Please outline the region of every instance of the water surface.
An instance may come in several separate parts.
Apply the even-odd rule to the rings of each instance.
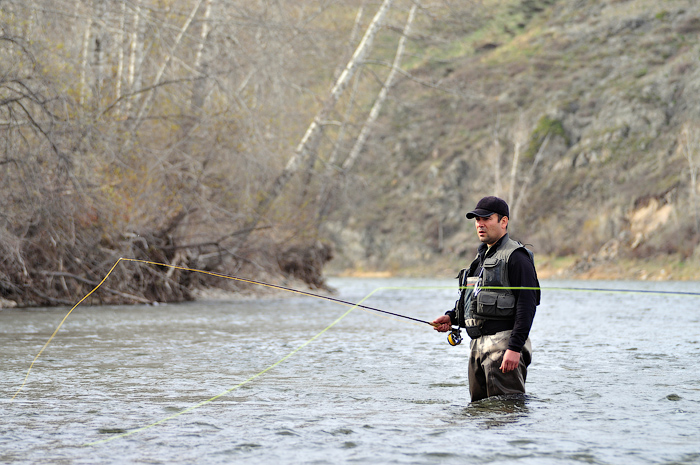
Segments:
[[[531,334],[534,353],[525,397],[489,399],[470,404],[466,376],[467,345],[452,347],[427,325],[356,309],[322,333],[350,307],[312,298],[300,297],[150,306],[77,307],[32,369],[26,384],[15,400],[10,400],[22,383],[31,362],[69,309],[0,310],[0,463],[318,463],[385,463],[400,464],[499,463],[700,464],[700,296],[569,290],[582,287],[690,292],[700,292],[699,283],[585,282],[547,281]],[[456,298],[455,280],[331,279],[340,299],[357,302],[374,292],[363,304],[429,321],[451,308]],[[279,365],[269,368],[303,345]]]

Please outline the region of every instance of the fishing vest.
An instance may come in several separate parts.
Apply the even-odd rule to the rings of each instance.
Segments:
[[[478,281],[471,299],[469,310],[472,318],[492,320],[509,320],[515,318],[516,300],[512,290],[508,289],[511,285],[508,278],[508,261],[513,252],[521,248],[525,249],[534,263],[533,253],[520,243],[510,239],[506,235],[494,253],[490,256],[484,259],[482,271],[478,273]],[[487,289],[490,287],[494,287],[502,289]]]

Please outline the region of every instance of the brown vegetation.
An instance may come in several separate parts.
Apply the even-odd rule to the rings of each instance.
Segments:
[[[0,188],[0,298],[22,305],[68,305],[96,286],[120,256],[250,277],[295,275],[314,288],[323,286],[322,267],[332,254],[319,229],[324,218],[343,205],[345,179],[361,152],[403,57],[403,40],[428,41],[437,36],[426,34],[450,10],[439,3],[423,10],[420,20],[422,31],[411,37],[408,32],[418,9],[411,3],[389,0],[371,5],[359,0],[333,1],[316,0],[282,3],[206,0],[109,2],[105,0],[11,0],[0,2],[0,130],[2,134]],[[130,263],[115,271],[116,276],[94,298],[94,302],[186,301],[201,287],[232,285],[172,268]]]
[[[109,2],[105,0],[5,0],[0,5],[0,298],[22,305],[68,305],[92,290],[121,256],[266,280],[295,277],[314,287],[323,287],[323,266],[334,256],[334,267],[373,270],[418,269],[427,262],[446,269],[472,255],[475,242],[463,214],[484,193],[501,195],[512,202],[516,235],[547,257],[576,257],[579,268],[617,260],[652,260],[670,254],[685,262],[699,257],[698,132],[700,122],[697,14],[685,0],[582,1],[526,0],[415,3],[407,0],[265,2],[202,0]],[[93,302],[185,301],[207,286],[241,286],[172,268],[130,263],[122,265]],[[672,212],[654,228],[634,229],[635,215],[650,205],[650,198]]]

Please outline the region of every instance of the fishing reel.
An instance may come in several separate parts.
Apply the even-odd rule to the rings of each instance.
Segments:
[[[452,329],[450,333],[447,337],[448,342],[451,346],[455,346],[459,345],[462,341],[462,338],[461,333],[459,327],[452,328]]]

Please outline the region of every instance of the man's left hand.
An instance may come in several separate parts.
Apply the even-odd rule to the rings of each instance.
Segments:
[[[520,358],[520,353],[508,349],[505,353],[503,359],[500,369],[503,373],[506,373],[514,370],[518,367]]]

